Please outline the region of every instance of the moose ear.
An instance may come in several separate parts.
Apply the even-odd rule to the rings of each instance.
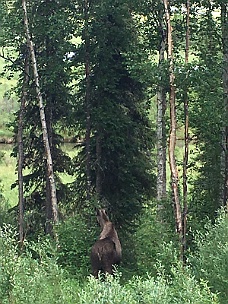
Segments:
[[[100,212],[101,213],[107,216],[107,212],[105,208],[103,208],[99,210]]]

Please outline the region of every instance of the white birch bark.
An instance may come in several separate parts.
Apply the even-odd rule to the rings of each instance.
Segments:
[[[159,82],[157,93],[157,199],[159,203],[166,198],[166,137],[165,122],[166,100],[166,93],[163,84]],[[160,48],[159,53],[159,68],[162,69],[162,65],[164,61],[166,46],[166,40],[167,35],[166,30],[166,26],[163,20],[163,11],[159,15],[160,22],[161,40]],[[159,208],[162,208],[161,204]]]
[[[179,236],[180,243],[181,249],[181,259],[183,259],[182,254],[182,235],[183,231],[182,226],[182,213],[179,196],[178,189],[178,182],[179,184],[178,176],[178,172],[177,168],[175,155],[176,137],[176,118],[175,95],[175,77],[174,72],[173,51],[172,29],[170,17],[170,9],[168,0],[164,0],[164,4],[168,31],[168,53],[169,65],[170,87],[170,95],[169,99],[170,107],[170,124],[169,147],[169,160],[171,175],[171,182],[173,194],[174,211],[176,227],[176,230]]]
[[[29,47],[33,70],[34,74],[34,78],[36,89],[37,97],[39,104],[40,116],[42,128],[44,146],[47,164],[48,178],[50,183],[51,201],[53,216],[53,222],[56,223],[58,222],[58,211],[56,193],[56,189],[53,168],[52,156],[51,154],[48,136],[46,121],[43,101],[39,80],[39,76],[37,68],[36,58],[33,43],[29,29],[29,26],[27,10],[26,0],[22,0],[22,4],[24,15],[24,23],[27,42],[28,47]]]

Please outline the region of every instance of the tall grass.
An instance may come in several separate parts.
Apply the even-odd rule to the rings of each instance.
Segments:
[[[5,198],[10,206],[12,207],[16,205],[18,200],[18,193],[16,188],[12,189],[11,190],[11,185],[15,182],[17,178],[17,174],[15,170],[16,168],[16,159],[11,156],[12,146],[13,145],[5,144],[0,144],[0,151],[1,155],[0,162],[0,179],[2,187],[2,194]]]

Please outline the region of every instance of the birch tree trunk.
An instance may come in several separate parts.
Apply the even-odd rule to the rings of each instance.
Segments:
[[[53,228],[52,222],[53,216],[53,211],[51,197],[51,187],[50,182],[48,169],[46,167],[46,198],[45,202],[46,220],[46,225],[45,229],[47,234],[52,234]],[[49,105],[50,106],[46,107],[46,123],[48,136],[49,142],[50,152],[52,156],[53,144],[53,140],[52,117],[52,110],[53,104],[51,100],[49,100]]]
[[[188,166],[189,150],[189,121],[188,100],[188,86],[185,87],[184,98],[184,116],[185,126],[184,141],[185,139],[184,147],[183,168],[183,257],[184,257],[186,249],[186,244],[187,222],[188,202],[188,198],[187,171]],[[190,32],[190,0],[186,0],[186,38],[185,59],[185,63],[186,67],[187,67],[189,60],[189,46],[190,40],[189,42]],[[189,77],[187,73],[186,78]]]
[[[168,33],[168,48],[169,70],[170,94],[169,98],[170,108],[170,124],[169,147],[169,160],[171,175],[171,182],[173,195],[174,211],[175,218],[176,230],[179,236],[180,245],[181,251],[180,249],[181,258],[183,261],[182,244],[182,235],[183,231],[182,224],[182,214],[179,196],[178,189],[178,173],[175,156],[176,136],[176,119],[175,96],[175,81],[173,55],[173,50],[172,29],[170,17],[170,9],[169,5],[168,0],[164,0],[164,3],[166,18]]]
[[[58,222],[58,211],[56,193],[56,188],[55,184],[53,168],[52,157],[50,149],[47,127],[45,114],[43,101],[39,82],[39,76],[37,68],[36,58],[33,44],[31,36],[29,29],[29,26],[27,10],[26,0],[22,0],[22,4],[24,15],[24,23],[26,36],[27,40],[27,44],[30,51],[30,53],[32,64],[36,89],[37,96],[39,104],[41,124],[42,126],[43,139],[47,164],[48,179],[49,179],[50,186],[51,202],[53,218],[53,222],[56,223]]]
[[[21,245],[23,244],[24,236],[24,197],[23,176],[23,166],[24,158],[23,137],[23,122],[27,96],[27,87],[29,79],[29,55],[27,51],[26,55],[24,69],[24,75],[22,91],[22,92],[19,115],[18,130],[17,138],[18,150],[18,180],[19,202],[19,217],[18,221],[19,225],[19,240]]]
[[[166,94],[164,86],[162,82],[162,77],[160,77],[160,82],[158,86],[157,95],[157,199],[159,203],[166,198],[166,136],[165,123],[166,101]],[[159,62],[158,66],[162,75],[162,70],[164,62],[165,56],[166,45],[167,39],[166,26],[163,19],[163,10],[160,10],[159,15],[160,25],[161,41],[159,53]]]
[[[224,140],[223,146],[224,152],[224,181],[223,200],[223,204],[226,208],[228,212],[228,124],[227,126],[228,118],[228,4],[224,2],[225,3],[221,3],[221,16],[222,36],[223,58],[223,70],[222,74],[223,86],[224,102],[225,120],[225,125],[223,133],[225,134],[223,136]]]

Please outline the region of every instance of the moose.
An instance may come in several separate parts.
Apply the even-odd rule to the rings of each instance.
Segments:
[[[113,224],[109,219],[108,215],[106,213],[105,209],[98,209],[97,212],[97,219],[100,226],[102,230],[98,239],[93,246],[91,250],[91,254],[90,259],[91,257],[92,272],[95,278],[99,278],[98,277],[99,270],[103,273],[113,274],[113,265],[120,263],[122,255],[122,251],[121,244],[119,240],[117,232]]]

